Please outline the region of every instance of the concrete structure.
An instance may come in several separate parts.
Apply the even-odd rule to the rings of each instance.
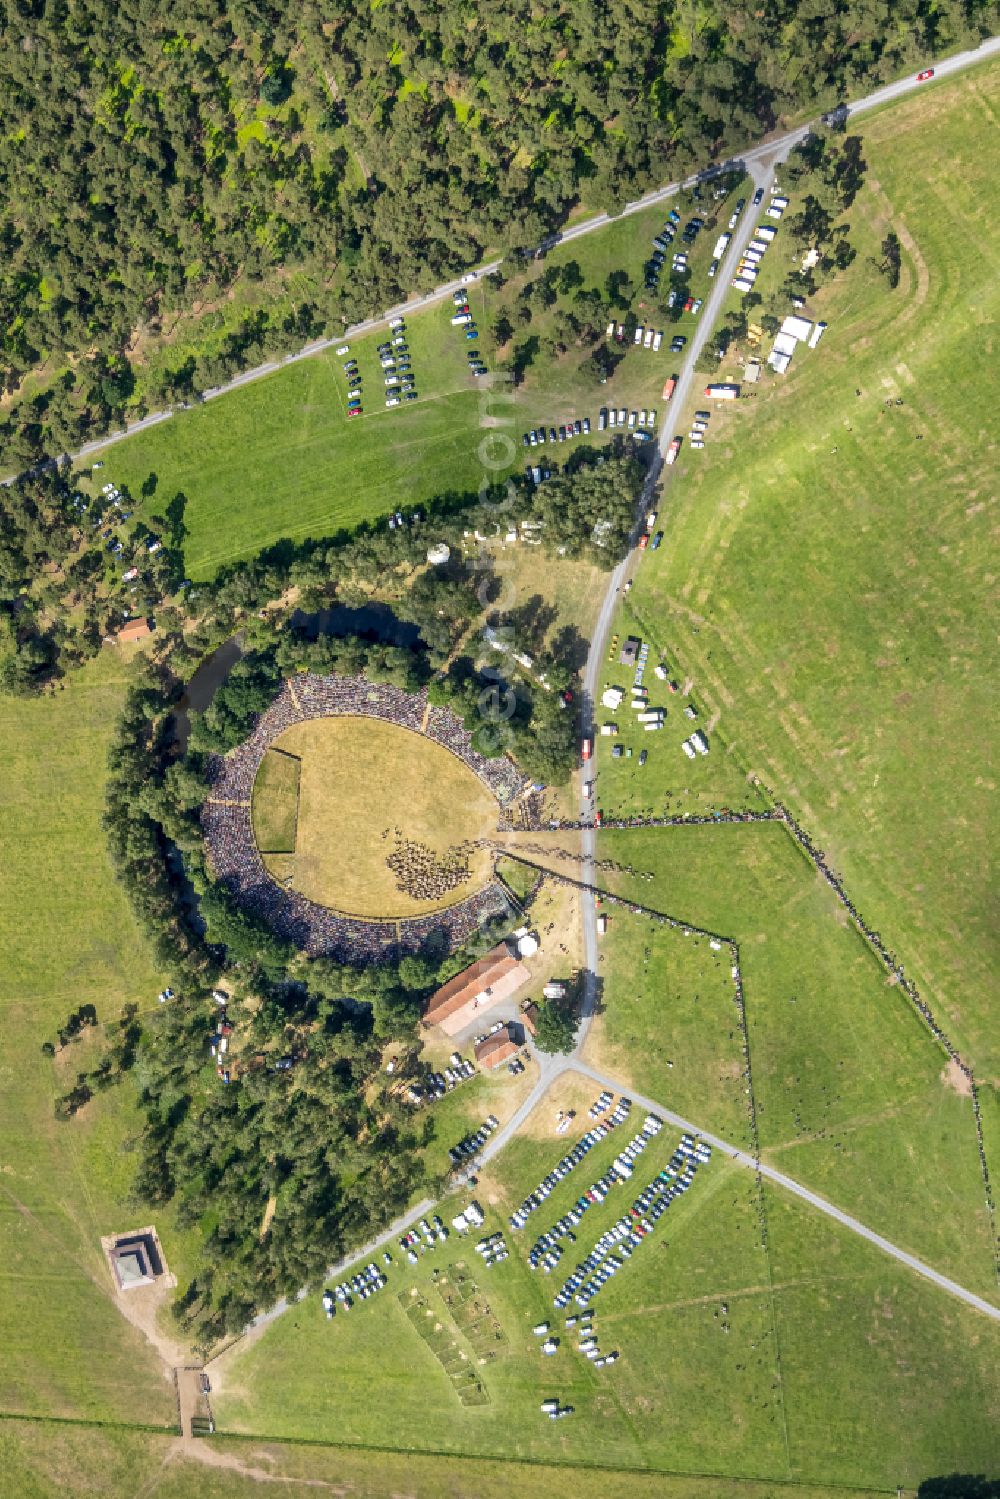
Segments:
[[[438,1025],[450,1036],[456,1035],[475,1018],[477,1012],[501,1000],[509,999],[530,980],[528,972],[504,945],[500,944],[446,983],[430,998],[422,1023],[427,1026]]]
[[[150,1286],[163,1275],[165,1268],[155,1227],[147,1227],[102,1241],[118,1290],[125,1292],[144,1286]]]

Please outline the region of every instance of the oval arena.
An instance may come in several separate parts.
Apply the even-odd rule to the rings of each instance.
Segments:
[[[355,962],[376,961],[418,950],[433,932],[443,932],[450,946],[462,945],[485,921],[508,914],[509,902],[482,841],[502,824],[506,809],[523,788],[524,778],[509,757],[486,758],[474,748],[471,735],[451,709],[429,704],[426,691],[413,693],[358,677],[304,673],[286,681],[245,742],[209,764],[210,791],[200,813],[212,870],[244,910],[266,921],[277,934],[311,954]],[[452,814],[460,804],[458,827],[468,824],[464,839],[433,828],[431,807],[440,804],[443,789]],[[332,733],[301,727],[329,719],[343,720]],[[399,768],[387,785],[377,780],[394,762]],[[365,752],[365,719],[373,732]]]

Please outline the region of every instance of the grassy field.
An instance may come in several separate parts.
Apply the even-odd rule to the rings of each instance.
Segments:
[[[0,734],[6,791],[0,803],[0,841],[6,882],[0,920],[4,1057],[0,1110],[3,1163],[0,1191],[0,1343],[0,1411],[168,1424],[175,1418],[174,1396],[146,1342],[118,1312],[99,1237],[147,1223],[151,1210],[128,1202],[132,1162],[123,1144],[138,1125],[129,1084],[104,1094],[65,1124],[53,1119],[53,1099],[98,1059],[100,1042],[90,1033],[51,1062],[39,1050],[83,1001],[96,1005],[99,1022],[115,1021],[126,1001],[153,1007],[162,983],[109,868],[101,822],[105,754],[123,691],[120,657],[106,650],[98,661],[78,674],[66,690],[38,701],[0,701]],[[156,1215],[169,1266],[181,1270],[182,1249],[166,1214]]]
[[[100,480],[126,484],[135,498],[152,477],[156,486],[142,513],[162,513],[178,493],[186,497],[184,550],[188,575],[196,580],[213,575],[222,565],[251,555],[276,541],[328,535],[393,511],[423,504],[436,495],[476,493],[484,474],[477,452],[481,401],[467,367],[465,339],[448,322],[448,307],[414,317],[406,332],[420,399],[413,404],[386,411],[383,377],[375,350],[385,332],[359,340],[350,349],[360,364],[365,404],[363,416],[348,421],[343,363],[332,350],[291,366],[220,399],[175,415],[171,420],[105,450]]]
[[[254,837],[262,854],[291,854],[295,851],[299,800],[300,761],[296,756],[272,747],[265,755],[255,780],[252,799],[252,816]]]
[[[645,804],[677,789],[724,774],[722,756],[758,775],[793,808],[845,877],[856,902],[905,961],[906,969],[984,1079],[1000,1075],[990,976],[997,958],[989,875],[996,784],[991,747],[996,654],[987,630],[994,581],[988,565],[995,456],[996,375],[987,357],[1000,300],[995,218],[1000,192],[992,166],[1000,72],[994,65],[863,123],[868,178],[849,214],[858,259],[808,304],[808,314],[830,323],[820,348],[797,355],[787,377],[764,382],[757,399],[714,415],[712,442],[672,470],[661,512],[667,543],[643,558],[629,603],[700,707],[714,747],[705,763],[688,766],[667,716],[665,764],[653,755],[642,773],[632,761],[607,778],[615,801]],[[904,262],[900,286],[892,291],[871,263],[888,228],[901,235]]]
[[[773,1499],[773,1485],[744,1480],[556,1466],[519,1462],[514,1458],[491,1460],[321,1446],[217,1436],[194,1453],[180,1453],[173,1439],[144,1433],[67,1427],[49,1423],[7,1422],[0,1430],[0,1457],[11,1493],[22,1499],[63,1499],[67,1492],[84,1499],[212,1499],[244,1499],[250,1485],[278,1481],[291,1496],[314,1493],[317,1485],[361,1499],[386,1499],[387,1494],[403,1493],[417,1499],[507,1499],[512,1492],[528,1499],[604,1499],[612,1482],[637,1499]],[[807,1484],[789,1490],[794,1499],[868,1499],[883,1491]]]
[[[712,199],[705,188],[696,200],[689,189],[661,205],[613,222],[596,232],[556,248],[496,294],[488,295],[487,308],[491,319],[501,309],[509,314],[517,332],[502,352],[510,358],[517,349],[535,340],[539,347],[518,390],[518,404],[525,406],[521,430],[559,424],[585,415],[591,418],[594,440],[605,441],[598,433],[596,416],[602,406],[655,409],[661,421],[666,413],[661,394],[665,380],[676,370],[678,358],[668,348],[675,333],[689,338],[697,320],[677,306],[668,315],[659,296],[645,289],[645,265],[653,252],[652,238],[663,229],[667,214],[674,206],[682,216],[682,227],[696,212],[706,223],[692,247],[683,246],[678,236],[671,250],[685,249],[689,256],[688,286],[692,297],[704,299],[710,286],[707,272],[715,237],[725,226],[737,198],[749,196],[743,185],[719,202]],[[572,296],[560,295],[558,302],[546,310],[534,303],[531,323],[521,327],[514,313],[517,295],[527,282],[537,280],[549,267],[578,266],[582,289],[604,292],[610,273],[624,271],[630,282],[613,314],[618,323],[631,311],[639,324],[665,333],[660,351],[609,341],[624,357],[605,385],[598,384],[591,373],[582,369],[588,350],[571,345],[565,354],[554,354],[545,345],[556,329],[558,311],[572,305]],[[568,449],[562,444],[553,453],[551,448],[531,449],[533,462],[554,456],[561,459]],[[670,286],[669,258],[659,282],[664,298]]]
[[[638,901],[739,941],[759,1129],[764,1158],[857,1215],[863,1221],[988,1297],[997,1295],[971,1103],[946,1066],[947,1059],[910,1007],[885,978],[831,893],[779,824],[697,826],[598,834],[598,856],[635,873],[599,870],[599,877]],[[638,1051],[659,1044],[661,974],[669,968],[668,949],[662,950],[661,967],[616,1017]],[[612,914],[610,951],[614,955],[615,927],[636,918]],[[615,974],[615,958],[602,955],[599,971]],[[702,1120],[693,1099],[691,1118]]]
[[[346,419],[348,382],[333,350],[302,361],[106,449],[100,479],[127,485],[144,517],[162,513],[178,493],[186,497],[184,548],[187,574],[197,581],[282,539],[324,536],[446,494],[476,494],[485,474],[477,452],[482,426],[490,420],[485,391],[468,372],[464,332],[450,326],[450,301],[409,318],[406,333],[419,401],[387,412],[383,376],[375,351],[386,330],[351,343],[351,355],[359,360],[365,404],[362,417]],[[542,421],[556,424],[589,414],[596,441],[598,408],[612,398],[621,405],[656,406],[672,355],[631,348],[606,388],[580,375],[581,349],[559,357],[539,356],[515,397],[514,420],[517,435]],[[578,263],[586,285],[602,287],[610,270],[624,269],[638,288],[630,300],[641,321],[653,312],[644,300],[642,268],[667,209],[658,208],[625,219],[552,253],[545,264]],[[480,325],[479,347],[490,369],[495,363],[488,331],[496,312],[510,297],[510,287],[496,294],[478,285],[470,303]],[[711,231],[704,230],[692,254],[692,269],[703,281]],[[544,339],[553,318],[541,312],[527,332]],[[515,289],[536,272],[534,267],[509,283]],[[686,217],[695,210],[689,194],[680,202]],[[686,319],[666,326],[660,317],[656,325],[683,332]],[[728,214],[728,204],[710,205],[715,214]],[[141,502],[144,484],[153,491]]]
[[[496,829],[497,803],[465,764],[436,742],[389,723],[366,718],[336,717],[310,720],[290,727],[280,738],[279,747],[300,764],[298,825],[292,876],[295,889],[312,900],[361,917],[402,917],[442,908],[470,894],[488,880],[492,861],[489,850],[468,846]],[[433,860],[436,868],[451,858],[457,859],[455,882],[445,893],[424,899],[401,887],[386,860],[400,852],[400,838],[415,849],[415,858]],[[255,791],[255,818],[268,818],[279,811],[270,804],[271,779]]]
[[[745,1149],[751,1144],[729,948],[713,951],[704,937],[686,937],[675,929],[651,927],[648,921],[623,911],[615,915],[602,945],[600,1010],[588,1033],[584,1058],[629,1085]]]
[[[603,1169],[618,1145],[608,1140],[554,1192],[521,1235],[508,1233],[511,1259],[486,1273],[469,1245],[454,1240],[413,1268],[396,1263],[385,1292],[330,1324],[311,1296],[253,1345],[213,1366],[216,1420],[224,1432],[389,1445],[400,1450],[499,1456],[508,1451],[513,1428],[519,1457],[607,1468],[642,1466],[666,1471],[892,1487],[959,1466],[987,1472],[996,1460],[994,1361],[998,1339],[992,1327],[791,1200],[769,1198],[771,1251],[762,1248],[755,1181],[742,1169],[714,1159],[595,1303],[594,1328],[602,1349],[620,1349],[619,1362],[597,1371],[575,1352],[576,1337],[551,1310],[553,1282],[529,1271],[525,1249]],[[479,1185],[491,1229],[549,1167],[563,1146],[528,1129]],[[430,1345],[415,1330],[406,1308],[417,1303],[439,1340],[462,1343],[486,1400],[463,1406]],[[572,1264],[635,1194],[629,1188],[588,1212],[562,1263]],[[476,1279],[481,1324],[469,1332],[453,1297],[463,1274]],[[636,1168],[636,1184],[654,1175],[674,1139],[665,1131]],[[553,1425],[540,1418],[537,1403],[550,1395],[575,1406],[574,1417]],[[561,1343],[555,1358],[543,1359],[530,1328],[547,1319]],[[845,1437],[824,1442],[819,1428],[828,1418]]]
[[[717,731],[715,716],[708,717],[703,701],[672,654],[652,647],[643,685],[648,693],[648,707],[664,709],[664,729],[647,733],[630,706],[634,671],[619,664],[620,648],[628,636],[658,644],[663,631],[658,616],[647,617],[639,607],[634,589],[619,609],[599,685],[600,692],[611,686],[626,693],[622,704],[614,710],[597,705],[597,724],[617,724],[618,734],[611,737],[597,736],[595,750],[600,806],[604,816],[700,814],[721,809],[763,809],[771,800],[749,778],[735,751]],[[710,754],[688,759],[681,750],[681,743],[699,726],[710,733]],[[691,705],[699,717],[694,721],[685,716],[684,708]],[[655,667],[662,666],[667,679],[656,677]],[[644,750],[647,757],[645,765],[638,759]]]

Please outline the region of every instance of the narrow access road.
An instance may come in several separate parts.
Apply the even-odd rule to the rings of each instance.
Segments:
[[[652,504],[654,491],[664,467],[666,453],[674,433],[674,413],[679,416],[692,390],[698,358],[713,332],[730,287],[731,273],[753,235],[759,217],[749,197],[717,271],[700,317],[676,366],[677,384],[669,404],[662,408],[662,423],[657,449],[642,491],[634,542],[643,528],[642,518]],[[639,556],[634,547],[611,574],[592,635],[583,677],[582,700],[582,733],[596,747],[595,709],[614,614],[622,596],[622,589]],[[593,896],[584,894],[581,901],[586,976],[581,1021],[573,1057],[581,1055],[596,1004],[598,959],[597,912]],[[792,142],[782,147],[770,146],[766,155],[748,165],[753,188],[764,188],[770,182],[775,165],[791,147]],[[590,885],[595,882],[595,832],[591,825],[581,831],[582,879]],[[594,792],[588,796],[581,791],[581,815],[588,818],[598,806],[595,759],[584,764],[583,779],[594,780]]]
[[[935,1285],[995,1321],[1000,1322],[1000,1309],[939,1272],[790,1177],[763,1162],[758,1165],[750,1154],[732,1145],[665,1107],[662,1103],[639,1094],[594,1067],[577,1060],[572,1063],[572,1069],[591,1079],[594,1083],[630,1097],[634,1103],[677,1127],[701,1138],[721,1153],[741,1165],[760,1172],[763,1177],[796,1196]]]
[[[221,386],[205,391],[203,400],[212,400],[252,383],[287,366],[315,356],[346,341],[377,330],[392,317],[408,315],[441,302],[461,286],[471,284],[498,269],[503,260],[499,257],[473,268],[426,293],[396,305],[333,336],[315,340],[296,353],[248,370]],[[619,215],[598,214],[547,237],[536,249],[543,251],[574,241],[606,226],[612,221],[639,213],[673,196],[684,187],[711,178],[730,167],[742,165],[752,173],[755,164],[780,159],[811,130],[808,123],[731,156],[725,162],[653,190],[625,206]],[[69,458],[74,461],[93,456],[109,446],[147,430],[190,407],[184,405],[153,413],[118,431],[86,443]],[[843,105],[848,119],[904,97],[921,86],[914,73]],[[936,81],[962,71],[1000,53],[1000,37],[990,37],[978,46],[933,64]],[[1,481],[4,485],[13,481],[11,475]]]

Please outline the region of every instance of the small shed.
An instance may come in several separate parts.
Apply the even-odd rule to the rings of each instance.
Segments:
[[[512,1037],[510,1024],[487,1037],[475,1046],[475,1054],[478,1064],[486,1070],[494,1070],[513,1058],[517,1053],[518,1047]]]
[[[148,638],[153,632],[153,626],[148,618],[141,618],[128,622],[113,638],[120,645],[133,643]]]
[[[628,636],[621,648],[619,659],[620,664],[627,667],[635,666],[642,641],[636,637]]]

